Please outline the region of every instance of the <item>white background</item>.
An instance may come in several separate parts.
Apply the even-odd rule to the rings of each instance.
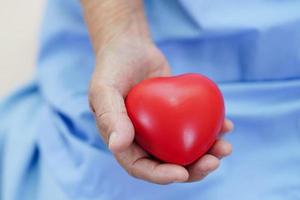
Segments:
[[[8,94],[15,89],[31,79],[34,70],[36,57],[39,28],[42,17],[43,8],[45,4],[45,0],[0,0],[0,98]]]

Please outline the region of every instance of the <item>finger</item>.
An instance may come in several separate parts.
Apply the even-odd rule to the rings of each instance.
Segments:
[[[118,152],[122,151],[128,147],[132,142],[134,138],[134,129],[132,124],[127,114],[123,98],[121,94],[115,89],[111,87],[103,85],[98,85],[98,87],[94,86],[90,94],[90,103],[96,119],[97,125],[100,130],[101,135],[106,143],[108,144],[109,148],[112,152]]]
[[[234,126],[233,122],[231,120],[227,119],[225,119],[221,130],[220,132],[222,136],[223,134],[233,130]]]
[[[132,144],[129,149],[119,154],[114,154],[120,164],[126,169],[128,173],[134,177],[158,184],[167,184],[175,182],[183,182],[187,181],[189,175],[187,170],[183,167],[178,165],[172,164],[163,164],[158,161],[153,160],[149,158],[147,154],[138,146],[136,144]]]
[[[220,159],[231,154],[232,152],[232,145],[228,142],[222,139],[218,139],[210,150],[209,153],[210,154],[211,154],[216,157]]]
[[[204,178],[211,172],[218,168],[219,164],[219,159],[212,155],[208,154],[207,154],[202,157],[195,163],[188,167],[189,175],[189,177],[188,182],[192,182],[201,180]]]

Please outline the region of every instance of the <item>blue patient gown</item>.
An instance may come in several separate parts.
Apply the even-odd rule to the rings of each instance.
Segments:
[[[73,199],[104,200],[145,200],[162,199],[183,200],[300,200],[300,1],[255,0],[251,1],[219,0],[145,0],[146,13],[154,40],[169,60],[174,74],[190,72],[202,73],[217,81],[225,97],[227,116],[235,122],[235,132],[225,137],[233,144],[234,152],[231,156],[223,160],[219,169],[200,182],[184,184],[179,183],[163,186],[150,183],[130,177],[117,163],[100,138],[93,118],[88,106],[87,91],[95,60],[83,19],[79,1],[75,0],[52,0],[48,2],[41,35],[41,44],[36,74],[33,81],[0,103],[0,200],[69,200]]]

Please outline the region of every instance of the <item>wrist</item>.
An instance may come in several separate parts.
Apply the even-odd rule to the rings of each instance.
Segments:
[[[94,48],[95,52],[97,53],[112,40],[123,35],[126,37],[142,38],[146,40],[151,40],[150,35],[148,30],[148,26],[145,18],[142,0],[125,0],[121,1],[117,0],[82,0],[82,4],[84,9],[84,14],[86,22]]]

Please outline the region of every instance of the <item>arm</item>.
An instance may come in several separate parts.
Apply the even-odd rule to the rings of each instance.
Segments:
[[[141,80],[157,76],[166,76],[170,75],[170,68],[164,56],[152,41],[148,29],[147,23],[144,15],[143,4],[143,0],[82,0],[81,3],[84,11],[84,15],[96,55],[96,64],[94,73],[91,81],[89,97],[91,108],[94,113],[98,127],[102,137],[107,144],[117,160],[129,174],[135,177],[159,184],[166,184],[174,182],[182,182],[199,180],[218,167],[220,157],[230,154],[231,148],[230,144],[221,140],[216,143],[209,154],[202,157],[194,164],[186,168],[178,165],[164,163],[151,159],[147,153],[134,143],[134,129],[132,123],[127,115],[124,103],[124,99],[131,88]],[[227,131],[231,128],[230,122],[225,122],[223,131]]]
[[[117,37],[125,32],[132,34],[134,34],[133,37],[136,36],[148,40],[150,37],[147,24],[144,14],[143,5],[143,0],[126,0],[122,1],[114,0],[104,0],[100,1],[94,0],[81,0],[85,19],[90,35],[95,51],[97,52],[101,51],[107,43],[115,37]]]

